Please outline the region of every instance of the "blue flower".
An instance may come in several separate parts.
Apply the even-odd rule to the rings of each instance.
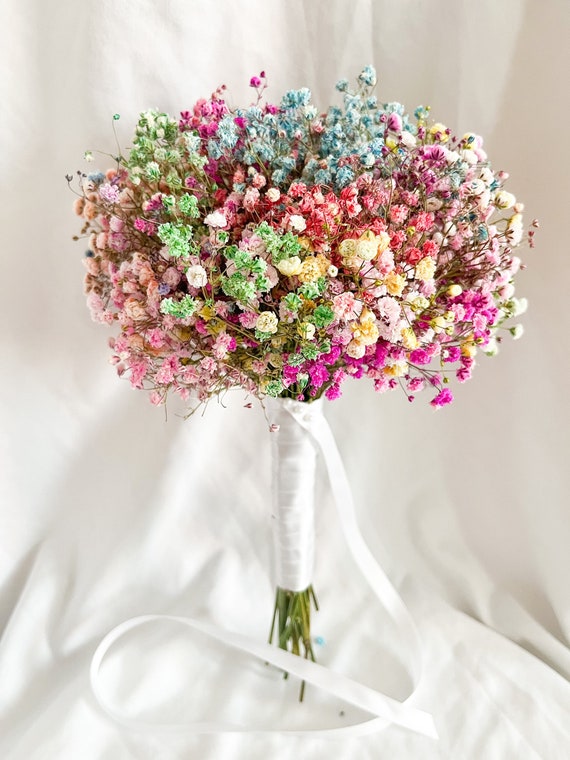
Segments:
[[[90,173],[86,176],[88,181],[94,183],[92,184],[98,185],[105,181],[105,176],[103,173],[99,172],[94,172],[96,173]]]
[[[344,167],[339,168],[336,174],[336,183],[340,189],[341,188],[349,184],[354,178],[354,174],[351,168],[347,166],[342,166]]]
[[[207,146],[208,150],[208,155],[213,159],[218,159],[222,156],[223,152],[219,144],[214,139],[210,139]]]
[[[288,91],[283,97],[281,101],[281,107],[286,110],[295,109],[309,104],[311,97],[311,91],[307,88],[300,88],[302,89]]]
[[[377,79],[375,68],[368,64],[362,71],[359,75],[359,80],[368,86],[372,86],[376,85]]]

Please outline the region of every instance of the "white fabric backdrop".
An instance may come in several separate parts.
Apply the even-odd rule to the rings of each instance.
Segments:
[[[570,652],[568,457],[568,265],[566,233],[569,165],[565,135],[570,113],[566,91],[570,5],[563,0],[480,2],[336,0],[194,0],[99,2],[4,0],[0,7],[2,275],[0,279],[3,336],[0,513],[0,755],[7,760],[100,760],[276,758],[451,758],[455,760],[556,760],[570,755]],[[123,731],[99,713],[89,692],[87,666],[100,637],[128,616],[150,612],[197,615],[264,639],[271,610],[268,435],[261,411],[244,409],[240,392],[184,423],[171,408],[168,422],[107,365],[106,329],[90,323],[82,295],[82,245],[69,239],[78,230],[63,175],[81,167],[85,148],[114,151],[110,116],[118,111],[121,142],[127,146],[138,111],[157,106],[175,114],[225,81],[234,103],[249,102],[248,77],[265,68],[275,100],[286,88],[308,85],[324,109],[340,76],[353,77],[369,61],[379,70],[381,100],[431,104],[433,115],[457,131],[481,131],[494,166],[510,170],[512,189],[543,224],[517,288],[530,302],[523,341],[506,344],[497,359],[481,359],[472,382],[457,389],[455,405],[436,413],[420,399],[410,406],[398,393],[380,397],[363,383],[346,384],[344,397],[327,409],[354,491],[366,540],[408,602],[425,642],[427,674],[416,704],[433,712],[441,738],[439,744],[397,728],[349,741],[278,736],[169,737]],[[341,726],[358,720],[360,713],[310,689],[303,707],[296,704],[297,687],[261,665],[185,632],[165,626],[129,642],[108,669],[118,696],[147,719],[223,717],[268,726]],[[398,668],[398,637],[348,558],[321,478],[316,587],[323,605],[314,629],[327,640],[318,655],[322,662],[401,698],[406,695],[407,681]]]

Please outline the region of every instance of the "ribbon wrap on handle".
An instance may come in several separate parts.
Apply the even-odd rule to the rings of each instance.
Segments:
[[[272,461],[272,520],[276,584],[279,588],[291,591],[303,591],[311,585],[314,561],[315,521],[315,479],[317,450],[312,437],[283,403],[287,399],[271,398],[265,402],[269,422],[276,428],[271,435]],[[314,407],[313,413],[322,413],[322,399],[305,406]]]
[[[321,404],[298,402],[292,399],[278,399],[280,414],[285,411],[316,443],[322,452],[342,529],[353,558],[377,597],[398,627],[401,641],[412,659],[410,670],[414,686],[412,693],[402,702],[396,700],[318,664],[267,644],[192,618],[163,615],[147,615],[127,620],[112,630],[99,644],[92,659],[90,677],[93,694],[102,709],[117,722],[132,730],[186,734],[234,732],[261,733],[286,733],[292,735],[314,735],[326,738],[351,738],[376,732],[392,723],[434,739],[439,738],[431,715],[412,706],[411,702],[421,679],[421,643],[414,623],[405,605],[363,540],[357,525],[351,491],[333,435],[324,417]],[[360,723],[335,729],[275,730],[223,723],[153,724],[134,718],[111,704],[105,695],[100,682],[100,671],[104,658],[113,644],[130,630],[160,620],[169,620],[206,634],[236,649],[253,655],[302,679],[307,682],[368,712],[375,717]]]

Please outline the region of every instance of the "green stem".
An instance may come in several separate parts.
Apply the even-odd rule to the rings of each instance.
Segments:
[[[318,602],[313,588],[310,586],[302,591],[291,591],[277,587],[269,640],[269,644],[275,639],[278,646],[284,650],[316,662],[312,646],[310,625],[311,621],[311,606],[318,611]],[[299,701],[303,701],[305,690],[305,682],[302,681],[299,694]],[[288,677],[288,673],[284,671],[284,678]]]

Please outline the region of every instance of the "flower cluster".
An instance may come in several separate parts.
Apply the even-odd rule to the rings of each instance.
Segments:
[[[424,387],[431,389],[430,402],[435,408],[451,402],[450,375],[462,382],[470,378],[477,352],[496,353],[500,325],[523,311],[526,301],[514,297],[513,277],[521,263],[512,251],[523,241],[522,205],[503,187],[508,174],[492,170],[477,134],[454,137],[443,124],[429,122],[429,108],[419,107],[411,118],[398,103],[379,104],[372,93],[377,78],[372,67],[364,68],[354,92],[343,79],[336,87],[343,95],[343,105],[319,114],[307,88],[286,92],[278,106],[263,102],[265,72],[250,80],[258,101],[247,109],[229,110],[222,87],[176,119],[150,110],[140,115],[131,150],[105,173],[80,174],[81,192],[74,205],[88,236],[86,292],[93,319],[118,328],[110,343],[118,373],[128,375],[133,387],[149,389],[152,403],[163,404],[169,391],[202,402],[225,389],[239,385],[255,396],[288,396],[305,402],[319,397],[338,398],[345,377],[369,377],[379,392],[401,386],[410,400]],[[510,328],[516,338],[521,327]]]

